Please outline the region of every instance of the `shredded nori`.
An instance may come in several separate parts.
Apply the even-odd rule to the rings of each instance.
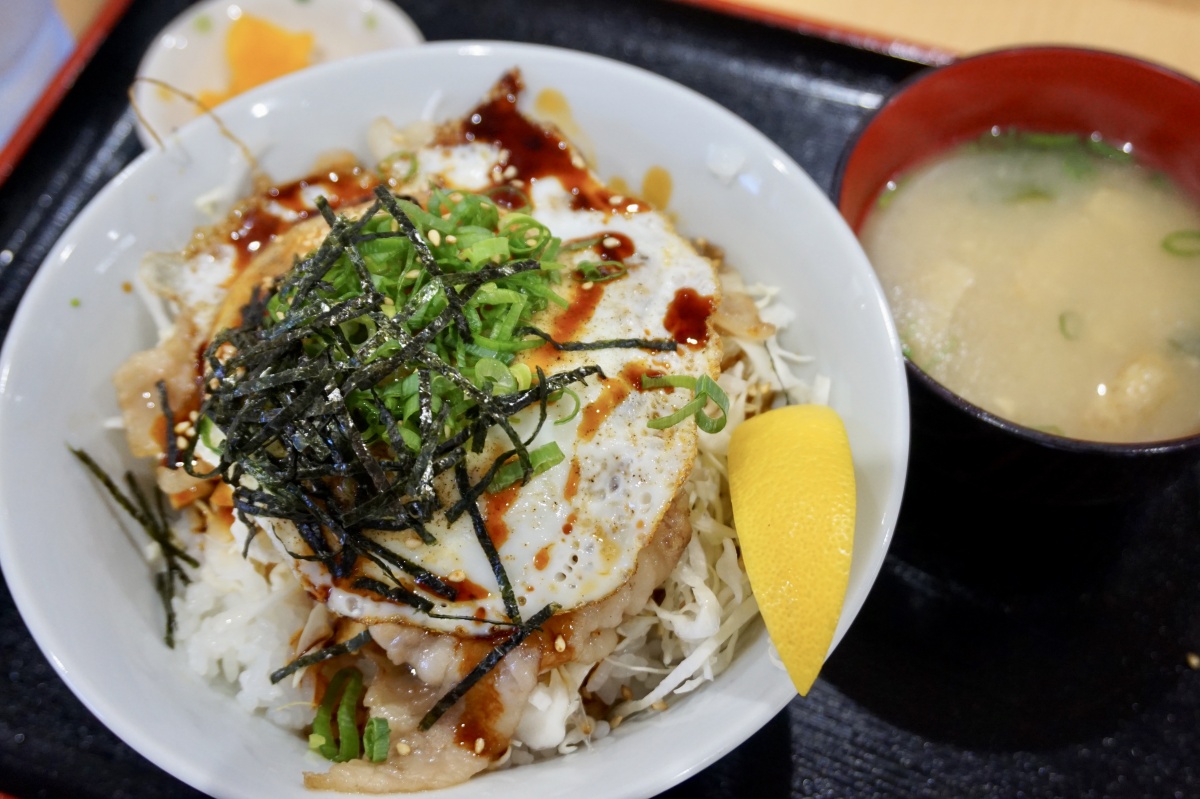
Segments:
[[[145,494],[130,471],[124,475],[131,496],[125,494],[94,459],[83,449],[69,448],[72,453],[93,475],[104,487],[113,499],[144,529],[147,534],[160,548],[164,561],[163,570],[155,575],[155,586],[165,611],[165,627],[164,640],[168,647],[173,648],[176,619],[172,601],[174,597],[177,583],[186,584],[191,581],[181,563],[196,569],[199,563],[176,543],[167,522],[161,492],[156,492],[156,504],[152,510]]]
[[[343,642],[303,655],[270,675],[271,684],[277,683],[301,669],[333,658],[342,655],[356,652],[372,640],[370,630],[364,630],[355,636]]]
[[[422,719],[419,725],[420,731],[426,731],[471,688],[489,672],[510,652],[518,647],[531,634],[542,626],[558,609],[557,605],[549,604],[518,627],[514,633],[491,650],[464,679],[438,700],[433,707]]]
[[[433,193],[429,211],[380,187],[374,204],[356,221],[336,215],[324,201],[317,204],[330,229],[322,243],[281,278],[253,293],[238,326],[217,335],[203,354],[205,395],[199,414],[224,440],[207,445],[220,456],[213,468],[196,460],[197,435],[178,456],[189,475],[223,477],[234,487],[233,507],[240,517],[276,518],[293,523],[300,539],[287,545],[293,558],[320,562],[335,579],[349,579],[349,587],[435,615],[433,598],[453,602],[458,596],[452,585],[396,552],[386,541],[408,533],[429,547],[438,545],[427,524],[440,511],[452,522],[472,509],[472,527],[493,568],[509,619],[487,623],[508,625],[521,623],[514,592],[475,505],[505,463],[514,462],[523,481],[535,473],[529,447],[548,416],[547,406],[568,387],[602,371],[592,365],[547,377],[540,369],[526,388],[498,392],[473,371],[481,360],[509,365],[519,350],[542,345],[527,329],[528,318],[550,302],[562,302],[547,285],[558,281],[561,265],[553,261],[559,243],[543,227],[538,248],[527,247],[535,221],[525,218],[508,248],[496,205],[470,193]],[[472,484],[465,464],[469,453],[480,453],[492,428],[508,439],[509,445]],[[535,432],[524,439],[509,419],[536,403],[540,411]],[[494,238],[480,252],[510,250],[521,257],[464,261],[480,239],[468,241],[470,235]],[[435,484],[445,474],[460,496],[439,497]],[[520,297],[518,308],[499,305],[491,299],[498,292]],[[445,234],[450,229],[463,241],[449,247]],[[369,578],[358,571],[365,562],[376,570]],[[165,414],[171,414],[164,386],[160,386]]]
[[[678,344],[674,339],[623,339],[601,340],[589,342],[558,342],[547,333],[533,326],[523,326],[519,332],[536,336],[542,339],[556,350],[563,351],[581,351],[620,348],[625,349],[644,349],[654,351],[666,351],[673,352],[677,350]]]

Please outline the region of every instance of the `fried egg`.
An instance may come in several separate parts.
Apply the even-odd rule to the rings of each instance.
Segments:
[[[417,167],[394,190],[420,197],[432,187],[480,192],[519,188],[533,206],[527,212],[563,241],[584,244],[560,257],[570,272],[578,261],[622,261],[627,271],[611,280],[564,279],[556,289],[570,304],[566,309],[552,305],[532,321],[557,341],[676,340],[675,351],[655,351],[638,347],[559,351],[549,345],[523,352],[519,360],[550,375],[593,364],[603,372],[573,386],[580,408],[568,396],[547,406],[547,418],[539,425],[540,407],[529,407],[510,421],[532,450],[553,440],[565,456],[562,462],[527,481],[479,498],[480,517],[514,594],[506,601],[494,566],[468,513],[451,522],[441,510],[425,525],[435,542],[425,543],[411,531],[371,531],[372,539],[457,589],[455,601],[424,593],[437,606],[433,614],[356,589],[351,580],[334,578],[320,561],[293,557],[306,549],[295,525],[281,519],[255,518],[289,557],[309,592],[339,615],[366,623],[399,622],[459,635],[490,636],[506,623],[527,617],[550,605],[567,612],[604,599],[625,584],[697,457],[697,427],[691,419],[664,429],[650,429],[648,421],[673,414],[693,398],[688,389],[642,389],[642,375],[718,375],[721,345],[707,318],[720,300],[715,266],[676,231],[668,216],[641,201],[609,192],[555,132],[535,126],[516,111],[517,91],[502,91],[459,123],[447,125],[421,146],[411,149]],[[254,285],[276,274],[317,245],[324,220],[311,218],[272,240],[235,281],[218,319],[230,320]],[[482,453],[467,456],[473,481],[511,444],[503,431],[493,427]],[[444,509],[459,497],[451,473],[434,482]],[[384,580],[382,569],[361,558],[354,576]]]

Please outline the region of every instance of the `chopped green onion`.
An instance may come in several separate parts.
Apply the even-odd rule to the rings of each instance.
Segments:
[[[1178,230],[1168,234],[1163,238],[1161,245],[1164,250],[1173,255],[1184,257],[1192,257],[1200,255],[1200,230]]]
[[[388,155],[380,162],[378,169],[381,176],[385,179],[392,179],[404,183],[412,179],[417,173],[419,166],[416,154],[407,150],[401,150]],[[397,174],[397,166],[403,167]]]
[[[322,702],[315,713],[312,725],[312,732],[309,737],[310,750],[315,751],[332,760],[337,753],[332,725],[331,721],[338,695],[348,677],[348,670],[343,669],[336,674],[327,686]]]
[[[365,758],[373,762],[382,762],[386,760],[389,752],[390,742],[390,729],[386,719],[379,717],[370,717],[363,731],[363,746]]]
[[[1121,162],[1131,162],[1133,159],[1133,154],[1122,147],[1115,146],[1105,141],[1097,136],[1094,136],[1084,139],[1084,144],[1093,153],[1103,158]]]
[[[618,278],[626,274],[628,270],[625,264],[619,261],[587,261],[579,264],[576,271],[579,280],[591,282],[603,282]]]
[[[1006,198],[1006,202],[1014,204],[1032,202],[1043,202],[1053,200],[1053,195],[1041,187],[1031,186],[1020,189]]]
[[[358,758],[361,752],[361,744],[357,727],[357,705],[363,690],[363,675],[358,669],[351,668],[337,710],[337,721],[339,740],[339,748],[336,756],[331,759],[338,763]]]
[[[1020,141],[1033,147],[1048,149],[1076,146],[1080,143],[1080,135],[1072,133],[1054,133],[1026,132],[1021,135]]]
[[[1059,329],[1064,338],[1068,340],[1077,340],[1082,333],[1083,323],[1082,317],[1079,313],[1072,311],[1065,311],[1059,315]]]
[[[571,413],[553,423],[556,425],[566,424],[577,416],[582,406],[581,400],[577,393],[568,388],[563,388],[562,392],[570,396],[574,401],[574,407]]]
[[[712,434],[718,433],[725,427],[729,405],[728,395],[707,374],[700,377],[666,375],[662,376],[643,375],[641,381],[642,389],[664,387],[687,388],[693,391],[693,399],[675,412],[667,416],[653,419],[648,422],[648,427],[655,429],[667,429],[692,416],[702,431]],[[705,409],[709,400],[713,401],[721,412],[715,417],[707,415]]]
[[[509,240],[505,237],[491,237],[479,241],[462,251],[461,256],[472,266],[476,267],[488,261],[494,261],[498,262],[509,257]]]
[[[532,475],[540,474],[564,460],[565,456],[561,449],[556,442],[551,442],[529,451],[529,459],[532,465]],[[487,489],[491,492],[496,492],[504,489],[514,484],[520,480],[524,472],[519,461],[513,461],[503,465],[496,473]]]

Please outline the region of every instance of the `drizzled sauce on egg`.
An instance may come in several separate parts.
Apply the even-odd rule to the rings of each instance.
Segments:
[[[517,102],[523,85],[517,72],[509,72],[502,77],[491,97],[467,114],[462,129],[462,139],[467,142],[493,143],[507,150],[508,156],[500,165],[502,173],[507,172],[517,179],[528,181],[556,177],[573,197],[572,208],[625,213],[636,213],[649,208],[645,203],[635,198],[613,193],[591,175],[582,159],[572,153],[566,141],[554,131],[538,127],[518,111]]]
[[[670,332],[677,343],[696,350],[704,347],[708,340],[708,319],[715,310],[716,305],[713,297],[700,294],[692,288],[683,288],[676,291],[674,299],[669,305],[663,320],[664,327]]]
[[[516,500],[521,484],[517,483],[507,488],[487,495],[484,512],[485,526],[489,537],[497,549],[501,547],[511,533],[503,517]]]
[[[318,195],[323,196],[333,209],[356,204],[369,200],[378,179],[371,173],[359,167],[346,169],[334,169],[270,188],[257,197],[251,206],[233,212],[238,224],[228,235],[229,242],[235,247],[237,253],[235,268],[241,270],[275,236],[298,222],[316,214],[317,210],[311,199]]]

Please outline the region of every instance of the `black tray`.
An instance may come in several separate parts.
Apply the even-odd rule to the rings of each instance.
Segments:
[[[1188,666],[1188,652],[1200,652],[1200,477],[1190,474],[1142,500],[1105,508],[1068,511],[1028,508],[983,513],[969,497],[907,499],[891,555],[869,600],[808,698],[797,699],[743,746],[664,797],[1200,797],[1200,671]],[[682,5],[654,0],[404,0],[403,5],[429,39],[483,38],[543,43],[590,51],[641,66],[696,89],[742,116],[783,147],[828,191],[842,150],[861,119],[918,65]],[[136,0],[7,182],[0,189],[0,335],[6,332],[19,299],[51,245],[93,194],[141,151],[126,94],[141,54],[187,0]],[[101,725],[65,687],[31,639],[6,590],[0,590],[0,790],[21,797],[187,797],[200,795],[138,756]]]

